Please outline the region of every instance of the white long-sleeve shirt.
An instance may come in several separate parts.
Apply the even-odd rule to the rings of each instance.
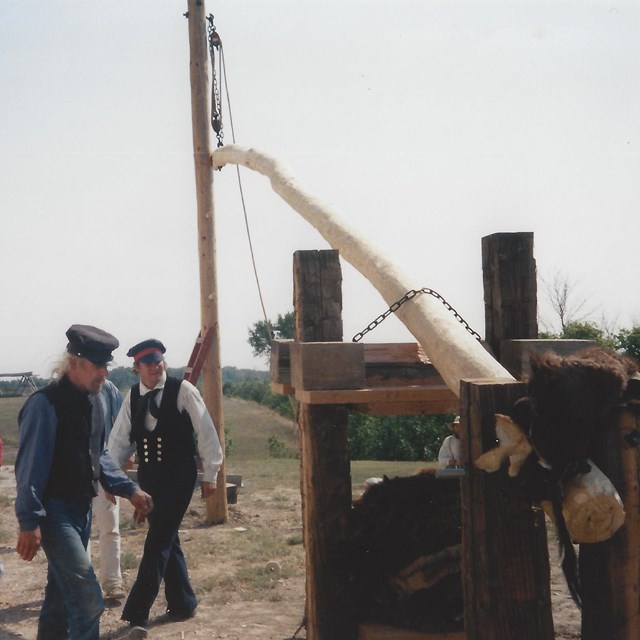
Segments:
[[[203,465],[203,481],[215,483],[220,468],[223,460],[223,454],[219,438],[212,420],[201,396],[196,387],[184,379],[180,386],[177,398],[177,407],[180,412],[186,411],[190,417],[197,439],[197,449]],[[108,450],[113,459],[122,467],[126,462],[136,451],[136,443],[131,443],[129,439],[131,428],[131,390],[129,390],[119,412],[111,432],[108,443]],[[148,411],[145,418],[145,429],[152,433],[158,421]],[[166,380],[166,371],[155,388],[160,390],[156,397],[156,405],[160,405]],[[140,396],[144,396],[152,390],[139,381]]]
[[[456,460],[456,465],[460,465],[461,457],[461,443],[459,438],[457,438],[453,435],[448,435],[443,442],[438,455],[438,461],[440,465],[449,465],[451,460]]]

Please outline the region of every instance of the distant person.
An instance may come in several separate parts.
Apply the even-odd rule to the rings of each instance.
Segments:
[[[119,343],[114,336],[98,328],[86,325],[72,325],[66,333],[68,339],[67,352],[54,372],[55,381],[28,397],[19,414],[19,446],[15,463],[17,494],[15,506],[19,529],[16,549],[23,560],[32,561],[41,545],[48,560],[47,582],[38,624],[37,639],[45,640],[70,638],[74,640],[99,640],[99,618],[104,610],[104,600],[87,552],[91,524],[92,502],[99,481],[110,494],[127,497],[139,513],[149,514],[153,505],[151,497],[128,478],[103,449],[103,432],[92,418],[93,410],[89,395],[99,393],[107,376],[107,365]]]
[[[190,583],[186,563],[180,544],[178,531],[193,494],[197,477],[196,450],[203,462],[202,498],[209,498],[216,488],[217,476],[223,460],[223,453],[215,427],[198,390],[189,382],[168,376],[165,371],[164,346],[159,340],[149,339],[133,346],[126,354],[134,359],[133,367],[141,380],[129,390],[108,441],[110,453],[121,466],[136,452],[138,459],[138,479],[141,486],[153,496],[154,509],[148,516],[149,527],[137,576],[123,609],[122,619],[130,623],[129,639],[146,639],[149,613],[164,579],[167,604],[166,619],[173,622],[195,616],[197,600]]]
[[[460,434],[461,430],[460,417],[456,416],[454,420],[448,425],[450,429],[453,433],[445,438],[439,451],[438,458],[438,463],[443,466],[460,466],[461,462],[461,451]]]
[[[126,595],[123,584],[120,561],[121,542],[119,527],[119,507],[118,498],[109,499],[103,488],[98,486],[98,494],[93,500],[93,511],[98,532],[100,567],[100,582],[105,600],[111,601],[121,601]],[[107,379],[104,383],[101,392],[90,397],[91,401],[94,406],[93,419],[101,419],[104,426],[104,443],[108,441],[111,430],[122,404],[122,397],[117,387]]]

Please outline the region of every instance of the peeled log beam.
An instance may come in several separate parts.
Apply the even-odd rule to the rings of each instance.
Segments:
[[[297,212],[321,233],[330,246],[335,249],[375,287],[389,306],[401,299],[409,290],[423,288],[425,284],[403,273],[393,261],[364,237],[362,230],[353,228],[333,209],[305,191],[286,165],[259,151],[232,145],[216,149],[211,155],[214,168],[229,164],[242,165],[268,177],[274,190]],[[415,337],[451,391],[459,398],[460,379],[514,379],[455,318],[441,302],[430,296],[418,295],[394,312]]]

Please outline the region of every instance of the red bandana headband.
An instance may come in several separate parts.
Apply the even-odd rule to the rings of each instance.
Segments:
[[[137,362],[136,363],[142,358],[152,353],[158,353],[162,354],[161,350],[155,347],[151,347],[138,352],[134,357],[134,362]]]

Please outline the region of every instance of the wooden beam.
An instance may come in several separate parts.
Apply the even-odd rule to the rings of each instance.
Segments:
[[[291,380],[292,384],[296,389],[303,390],[332,389],[357,389],[365,386],[364,345],[353,343],[331,342],[293,342],[290,346]]]
[[[210,102],[205,0],[188,0],[188,24],[190,51],[190,77],[192,112],[192,132],[194,156],[196,191],[198,244],[200,280],[200,299],[201,319],[200,336],[212,335],[208,356],[202,365],[203,396],[206,407],[214,422],[223,451],[225,451],[222,381],[218,313],[215,224],[213,192],[213,168],[210,161],[211,150]],[[228,518],[227,500],[225,486],[226,464],[223,460],[218,474],[216,491],[207,501],[207,524],[219,524],[226,522]]]
[[[350,469],[347,448],[347,409],[342,405],[321,406],[301,402],[298,413],[301,449],[301,482],[303,533],[306,562],[306,636],[308,640],[356,640],[357,624],[350,609],[348,563],[346,556],[347,524],[352,500]],[[341,270],[337,251],[299,251],[294,254],[294,336],[298,342],[324,341],[342,341],[342,311]]]
[[[533,510],[522,494],[518,481],[508,477],[504,468],[492,474],[485,473],[473,466],[472,461],[495,446],[495,413],[507,413],[515,400],[525,394],[525,384],[511,381],[501,383],[471,380],[461,382],[462,459],[468,473],[461,482],[462,500],[463,563],[462,569],[465,610],[465,631],[469,640],[504,640],[511,637],[520,640],[554,640],[554,631],[551,610],[550,573],[544,515],[541,510]]]
[[[358,640],[465,640],[466,636],[464,632],[460,632],[438,633],[439,632],[429,633],[407,629],[399,628],[377,623],[362,623],[359,628]]]
[[[273,390],[273,385],[279,385],[284,388],[291,387],[291,370],[290,355],[292,340],[281,340],[277,339],[272,341],[270,355],[270,368],[269,375]]]
[[[270,380],[274,389],[286,389],[291,386],[303,389],[324,388],[364,388],[380,386],[394,386],[443,384],[443,380],[434,366],[426,359],[417,343],[360,343],[328,342],[298,343],[292,340],[274,340],[271,345]],[[292,350],[296,350],[297,380],[292,382]],[[321,377],[321,386],[314,386],[312,377],[308,376],[308,371],[315,371],[316,376]]]
[[[441,382],[436,381],[433,385],[386,387],[377,387],[362,389],[301,390],[296,389],[296,399],[307,404],[345,404],[352,405],[412,402],[417,403],[431,403],[442,405],[447,409],[443,413],[455,411],[459,403],[458,398]]]
[[[613,537],[601,543],[579,545],[579,567],[583,606],[581,638],[585,640],[599,640],[606,637],[618,640],[637,640],[640,636],[640,543],[640,450],[626,437],[635,432],[637,415],[621,407],[609,416],[603,428],[598,430],[592,449],[592,459],[613,483],[622,498],[625,511],[625,523]]]
[[[274,190],[323,235],[332,248],[340,251],[341,258],[351,263],[380,293],[388,305],[392,306],[409,292],[418,290],[420,280],[403,274],[397,263],[385,256],[383,251],[367,242],[362,229],[356,229],[344,220],[337,211],[332,210],[306,191],[285,164],[262,152],[233,145],[218,148],[212,155],[212,162],[216,168],[229,163],[243,165],[268,177]],[[485,377],[509,377],[508,373],[439,299],[430,295],[417,295],[395,310],[395,314],[416,338],[453,392],[458,394],[461,379]]]
[[[538,337],[537,316],[537,293],[536,266],[533,254],[533,233],[498,233],[482,238],[482,258],[485,310],[485,327],[486,339],[499,361],[501,361],[501,341],[507,339],[526,339]]]
[[[410,416],[441,414],[458,413],[459,409],[459,399],[454,396],[454,400],[450,400],[441,402],[434,401],[410,402],[399,402],[355,404],[347,405],[350,410],[367,415],[376,416],[399,416],[403,415]]]

